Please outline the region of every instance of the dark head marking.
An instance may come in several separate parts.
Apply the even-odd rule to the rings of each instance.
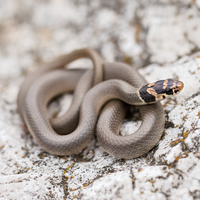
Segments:
[[[147,103],[154,103],[154,102],[162,100],[171,96],[177,94],[183,89],[184,85],[181,81],[176,81],[172,79],[165,79],[167,80],[162,80],[152,83],[146,85],[140,88],[139,91],[140,97]]]
[[[148,87],[148,85],[146,85],[142,87],[139,91],[140,97],[147,103],[154,103],[156,101],[156,97],[152,94],[151,94],[147,91]]]

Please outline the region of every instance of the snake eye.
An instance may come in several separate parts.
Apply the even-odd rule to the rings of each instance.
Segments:
[[[169,95],[173,95],[173,90],[169,88],[166,88],[166,94]]]

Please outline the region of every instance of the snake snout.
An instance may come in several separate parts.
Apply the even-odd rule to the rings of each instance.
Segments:
[[[174,92],[174,94],[178,94],[179,93],[183,90],[184,86],[184,83],[181,81],[175,81],[174,84],[173,88]]]

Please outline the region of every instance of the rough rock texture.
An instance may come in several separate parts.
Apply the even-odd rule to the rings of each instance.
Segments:
[[[200,0],[145,0],[137,1],[125,0],[109,1],[103,0],[89,1],[73,0],[63,0],[59,1],[53,0],[32,1],[20,0],[0,0],[0,199],[136,199],[180,199],[185,200],[200,199],[200,36]],[[128,63],[139,69],[149,82],[170,77],[182,80],[185,84],[184,91],[176,97],[162,102],[166,113],[166,126],[162,138],[157,146],[148,153],[140,158],[129,160],[118,159],[105,153],[94,139],[87,148],[77,155],[62,157],[55,156],[45,153],[35,142],[25,129],[17,111],[16,99],[19,88],[26,75],[37,68],[39,63],[51,60],[56,56],[87,46],[95,49],[108,61],[120,61]],[[141,122],[128,119],[122,126],[122,134],[129,134],[139,126]],[[66,109],[70,103],[70,97],[66,96],[60,100],[61,108]],[[50,111],[55,112],[55,102],[50,106]],[[91,63],[84,62],[86,66]]]

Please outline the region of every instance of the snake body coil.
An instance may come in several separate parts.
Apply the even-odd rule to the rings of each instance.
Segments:
[[[127,65],[120,63],[102,63],[101,59],[95,51],[88,49],[84,49],[75,51],[40,69],[26,79],[18,95],[18,105],[20,114],[32,135],[38,144],[47,152],[58,155],[71,155],[80,152],[90,141],[94,134],[96,128],[97,139],[105,151],[117,157],[129,159],[140,156],[152,149],[160,139],[164,126],[164,114],[162,106],[158,101],[176,93],[182,90],[183,86],[182,82],[169,79],[148,84],[142,76],[135,70]],[[142,124],[136,132],[128,136],[119,136],[119,129],[126,113],[126,107],[125,103],[133,105],[143,105],[139,107],[142,118]],[[54,97],[65,92],[74,92],[74,98],[71,106],[67,113],[60,117],[49,120],[47,113],[47,103]],[[77,69],[66,70],[62,69],[57,69],[63,67],[67,64],[81,57],[86,57],[91,59],[94,65],[94,69],[85,70]],[[97,119],[101,108],[102,110],[97,123]],[[93,85],[97,85],[91,89],[90,89]]]

